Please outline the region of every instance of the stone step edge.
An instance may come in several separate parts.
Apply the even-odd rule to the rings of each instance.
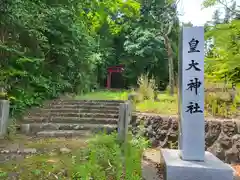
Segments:
[[[120,105],[122,103],[127,102],[125,101],[119,101],[115,100],[117,101],[113,100],[114,101],[110,100],[109,101],[107,100],[76,100],[70,99],[72,100],[64,100],[50,101],[46,103],[45,102],[42,106],[50,105],[55,104],[68,104],[72,103],[91,104],[89,103],[94,104],[114,104],[118,105],[116,104]]]
[[[10,149],[2,149],[0,150],[0,154],[36,154],[37,153],[37,149],[35,148],[25,148],[23,149],[18,149],[14,150]]]
[[[74,124],[116,124],[118,123],[118,119],[104,120],[105,119],[100,120],[90,119],[91,120],[87,119],[83,119],[79,120],[69,119],[61,120],[63,119],[47,120],[39,120],[30,119],[26,120],[22,120],[18,122],[18,124],[22,124],[37,123],[57,123]]]
[[[119,105],[123,103],[112,103],[106,102],[108,103],[103,103],[97,102],[99,103],[93,102],[54,102],[56,103],[51,103],[44,106],[60,105],[75,105],[90,106],[115,106],[113,107],[117,106],[121,106]]]
[[[81,107],[87,106],[92,107],[90,106],[97,107],[118,107],[121,105],[119,104],[106,104],[108,103],[104,104],[98,103],[99,104],[93,103],[53,103],[55,104],[50,104],[39,106],[32,107],[35,108],[47,107],[56,106],[83,106]]]
[[[41,127],[42,126],[47,125],[45,126],[50,125],[62,126],[67,125],[73,126],[75,125],[84,126],[90,129],[93,128],[93,129],[96,128],[114,128],[114,129],[118,127],[118,125],[116,124],[95,124],[79,123],[21,123],[23,124],[18,124],[15,126],[19,129],[20,129],[25,126],[27,128],[31,128],[31,126],[35,126],[32,128],[35,128],[37,126]],[[132,125],[130,124],[127,126],[130,128],[132,128]]]
[[[32,112],[43,112],[48,111],[46,112],[51,111],[49,112],[53,111],[51,112],[67,111],[65,112],[70,111],[78,112],[85,111],[92,112],[94,111],[99,112],[104,111],[109,112],[113,111],[114,112],[119,112],[119,109],[115,108],[117,109],[111,109],[95,108],[97,109],[91,108],[87,109],[77,108],[38,108],[40,109],[36,109],[29,111]]]
[[[52,108],[48,109],[40,109],[34,110],[27,112],[24,114],[25,116],[28,115],[32,115],[38,113],[36,114],[52,113],[90,113],[88,114],[93,113],[104,113],[119,114],[119,109],[114,109],[108,110],[110,109],[85,109],[69,108]]]
[[[75,101],[80,102],[111,102],[109,103],[113,102],[117,102],[115,103],[121,102],[119,103],[124,102],[128,100],[91,100],[77,99],[66,99],[62,100],[58,99],[59,100],[53,100],[50,102],[77,102]]]
[[[85,126],[98,127],[102,126],[103,127],[114,127],[118,125],[112,124],[96,124],[80,123],[55,123],[49,122],[51,123],[25,123],[19,124],[19,126],[24,125],[28,125],[32,126],[31,125],[35,126],[39,126],[54,125],[59,126],[63,125],[61,126],[68,125],[76,125]]]
[[[80,120],[78,121],[84,120],[82,121],[87,120],[93,120],[97,121],[100,120],[98,121],[105,120],[109,120],[118,121],[118,118],[107,118],[103,117],[99,118],[93,117],[82,117],[84,118],[78,117],[68,117],[58,116],[54,116],[50,119],[56,119],[71,120]],[[45,117],[37,116],[39,117],[30,118],[32,117],[24,117],[23,121],[24,120],[27,120],[36,119],[40,120],[38,119],[42,120],[49,119]]]
[[[81,124],[73,123],[75,124],[67,123],[26,123],[18,125],[18,129],[23,133],[28,134],[34,133],[45,130],[59,131],[64,130],[59,128],[66,126],[69,126],[70,129],[67,130],[76,130],[78,131],[85,130],[89,130],[91,131],[104,129],[109,130],[114,130],[117,128],[117,124],[89,124],[83,123],[85,124]],[[77,129],[74,129],[74,126],[81,126]],[[72,125],[72,129],[71,127]],[[66,130],[68,129],[65,129]]]
[[[59,109],[59,110],[63,109],[82,110],[82,111],[85,110],[106,110],[115,111],[119,111],[120,108],[118,107],[102,107],[98,106],[97,108],[97,106],[93,107],[89,106],[82,106],[72,105],[68,105],[66,106],[54,106],[44,107],[36,109],[29,110],[31,111],[29,112],[34,111],[38,111],[43,110],[45,111],[51,109],[51,110],[55,110]]]
[[[77,117],[61,117],[56,116],[56,117],[49,118],[45,117],[33,118],[25,118],[21,120],[21,123],[41,123],[72,123],[70,124],[77,123],[75,124],[85,123],[89,122],[89,124],[95,124],[93,123],[100,124],[110,124],[118,122],[118,118],[107,118],[85,117],[81,118]]]
[[[75,114],[76,116],[76,114],[79,115],[101,115],[99,116],[103,115],[107,115],[111,116],[115,115],[119,115],[119,113],[107,113],[103,111],[101,112],[64,112],[61,111],[57,112],[42,112],[44,113],[36,112],[31,114],[30,112],[29,115],[29,116],[38,115],[38,116],[43,114],[44,115],[58,114],[63,115]]]
[[[26,116],[22,119],[27,118],[39,118],[39,116],[44,117],[67,117],[71,118],[69,117],[75,118],[77,117],[82,118],[86,117],[87,119],[87,117],[92,118],[90,117],[95,118],[118,118],[119,114],[116,113],[116,114],[98,113],[100,114],[96,113],[38,113],[40,114],[36,113],[38,114],[34,114],[24,115]]]
[[[48,130],[43,130],[45,131],[40,131],[36,133],[36,136],[39,137],[77,137],[75,136],[89,137],[93,136],[95,136],[93,135],[97,133],[87,130],[54,130],[56,131]]]
[[[93,107],[89,106],[82,106],[72,105],[69,105],[65,106],[47,106],[39,108],[29,110],[31,111],[29,112],[34,111],[41,111],[56,110],[54,111],[59,110],[77,110],[81,111],[80,110],[84,111],[86,110],[90,110],[94,111],[93,110],[97,111],[102,110],[115,111],[119,111],[119,107],[103,107],[97,106]]]
[[[91,131],[85,130],[73,131],[75,130],[58,130],[54,131],[48,130],[44,130],[46,131],[41,131],[37,132],[36,136],[39,137],[77,137],[75,136],[80,137],[78,136],[83,137],[89,137],[93,136],[93,133]]]
[[[37,115],[33,115],[25,116],[22,120],[37,119],[37,120],[41,119],[45,120],[46,119],[57,119],[61,118],[66,119],[84,119],[88,118],[93,119],[114,119],[114,120],[119,118],[119,115],[95,115],[97,116],[91,115],[93,116],[89,115],[84,115],[86,116],[82,115],[82,116],[77,115],[73,115],[69,114],[71,115],[43,115],[40,117]]]

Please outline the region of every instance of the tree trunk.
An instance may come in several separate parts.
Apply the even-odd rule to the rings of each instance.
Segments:
[[[167,50],[168,58],[169,75],[169,79],[170,95],[173,96],[174,94],[174,73],[173,58],[173,53],[170,41],[167,35],[164,36],[165,42],[165,46]]]

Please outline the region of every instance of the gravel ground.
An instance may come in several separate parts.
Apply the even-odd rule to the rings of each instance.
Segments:
[[[143,160],[142,162],[142,166],[143,180],[163,180],[163,173],[159,172],[158,171],[155,164],[152,163],[147,160]]]
[[[142,167],[143,179],[146,180],[163,180],[163,167],[162,169],[161,164],[164,164],[161,161],[160,151],[157,147],[156,149],[148,149],[144,152],[142,162]]]

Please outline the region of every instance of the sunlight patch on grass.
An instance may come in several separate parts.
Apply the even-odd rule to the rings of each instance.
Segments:
[[[127,100],[128,98],[128,92],[126,91],[97,91],[99,92],[94,92],[88,93],[84,95],[76,96],[75,99],[80,100]]]
[[[33,179],[43,179],[41,178],[46,177],[49,179],[54,179],[54,175],[62,171],[60,170],[66,170],[67,173],[71,172],[72,164],[72,160],[70,155],[66,154],[62,154],[56,153],[57,154],[49,153],[47,154],[33,155],[27,157],[21,161],[10,161],[1,165],[0,166],[0,172],[7,172],[9,173],[14,171],[19,173],[19,178],[28,180]]]
[[[66,171],[67,173],[71,173],[73,167],[72,160],[72,154],[79,154],[83,149],[87,147],[88,143],[87,139],[73,138],[57,138],[35,139],[28,139],[27,137],[23,138],[23,137],[17,141],[11,142],[13,141],[7,142],[11,145],[13,143],[20,144],[25,148],[36,148],[41,154],[26,155],[26,158],[14,159],[7,162],[3,164],[0,164],[0,177],[6,178],[7,174],[5,177],[3,172],[13,172],[13,170],[20,173],[20,179],[40,179],[44,176],[45,177],[49,177],[49,179],[54,179],[53,174],[57,172],[62,172],[62,170]],[[59,148],[67,148],[71,150],[71,153],[62,153]]]
[[[178,111],[178,109],[177,96],[171,96],[167,94],[161,94],[157,97],[159,98],[159,102],[158,102],[151,100],[146,100],[143,102],[138,103],[136,106],[136,110],[140,112],[154,113],[158,114],[169,115],[176,115]]]
[[[86,140],[82,139],[72,138],[73,139],[57,138],[48,138],[44,139],[41,139],[32,141],[28,141],[24,143],[24,146],[30,148],[45,149],[43,148],[50,149],[54,149],[58,148],[65,147],[72,149],[78,149],[86,146],[87,144]]]

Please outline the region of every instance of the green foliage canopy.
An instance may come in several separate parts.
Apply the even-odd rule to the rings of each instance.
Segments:
[[[240,35],[240,22],[239,20],[235,20],[228,24],[220,24],[210,30],[206,33],[206,37],[208,38],[212,38],[214,41],[214,45],[212,49],[211,50],[211,55],[207,56],[206,60],[207,70],[209,76],[208,77],[216,79],[221,79],[225,78],[226,75],[228,79],[228,80],[234,82],[240,82],[240,50],[239,52],[240,47],[240,43],[239,39]]]
[[[9,1],[3,0],[0,5],[0,69],[0,86],[4,88],[11,100],[13,113],[20,112],[26,108],[35,105],[39,105],[43,100],[57,97],[61,94],[66,92],[75,93],[83,93],[104,84],[106,76],[106,68],[111,65],[122,64],[126,65],[126,79],[129,85],[136,85],[138,75],[148,72],[156,78],[157,82],[161,81],[166,83],[168,74],[167,69],[166,51],[162,37],[159,34],[160,24],[165,24],[165,19],[156,21],[150,14],[142,11],[143,7],[146,7],[145,2],[133,0],[110,0],[100,1],[96,0],[86,1],[73,0],[69,1],[61,0],[13,0]],[[163,1],[155,5],[154,2],[149,0],[149,2],[155,11],[160,6],[163,13],[165,9],[171,9],[170,13],[175,11],[168,6],[162,5]],[[170,36],[171,40],[172,46],[176,48],[177,40],[176,36],[178,23],[176,23]]]

